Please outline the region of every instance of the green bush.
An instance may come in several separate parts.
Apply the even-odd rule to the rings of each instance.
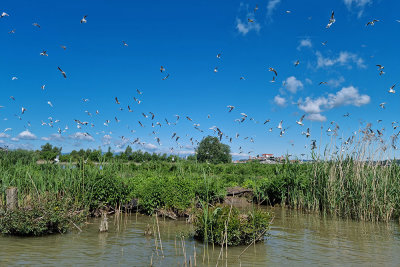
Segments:
[[[198,211],[196,215],[195,226],[195,233],[194,237],[199,240],[220,245],[226,244],[226,239],[229,246],[248,245],[255,241],[258,242],[263,241],[266,234],[269,228],[270,216],[268,212],[259,210],[250,211],[246,213],[241,213],[236,207],[222,206],[223,207],[207,208],[207,207],[202,211]]]
[[[9,211],[0,210],[0,233],[8,235],[27,236],[37,236],[56,233],[64,233],[71,228],[71,224],[79,225],[85,220],[87,213],[85,209],[80,210],[80,207],[75,205],[70,198],[64,198],[53,195],[47,194],[38,199],[34,200],[23,208]]]

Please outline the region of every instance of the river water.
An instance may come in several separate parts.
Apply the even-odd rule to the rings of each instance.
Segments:
[[[68,234],[29,238],[0,237],[0,266],[19,265],[34,265],[69,266],[74,265],[95,266],[150,266],[151,262],[155,266],[196,266],[221,266],[379,266],[400,266],[400,229],[398,223],[368,223],[324,217],[281,208],[271,209],[275,216],[269,235],[264,242],[248,247],[229,247],[226,255],[226,251],[221,252],[221,247],[206,246],[189,237],[193,227],[184,220],[175,221],[159,218],[158,222],[161,239],[161,243],[153,237],[146,237],[144,233],[148,226],[157,233],[157,223],[155,218],[137,214],[109,217],[109,231],[105,233],[98,233],[100,219],[91,219],[82,232],[74,231]]]

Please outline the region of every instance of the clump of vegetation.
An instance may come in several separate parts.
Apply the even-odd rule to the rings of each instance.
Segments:
[[[222,206],[212,208],[206,208],[202,211],[196,214],[195,225],[195,238],[202,241],[220,245],[226,244],[229,246],[248,245],[254,242],[262,242],[269,228],[270,222],[270,215],[268,212],[257,209],[242,214],[236,207]]]
[[[53,194],[45,194],[39,199],[33,199],[25,204],[23,208],[5,211],[0,209],[0,233],[8,235],[27,236],[38,236],[55,233],[64,233],[73,227],[77,227],[87,218],[87,211],[78,206],[69,198],[57,196]]]
[[[215,163],[213,164],[224,163],[231,163],[232,157],[230,154],[230,148],[227,144],[222,144],[217,137],[207,136],[200,142],[198,148],[197,146],[196,153],[197,161],[202,162]]]

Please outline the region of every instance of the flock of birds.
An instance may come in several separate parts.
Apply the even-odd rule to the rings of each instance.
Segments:
[[[194,130],[204,134],[204,132],[199,123],[194,122],[192,118],[188,116],[175,115],[173,120],[165,118],[159,121],[157,114],[150,112],[145,113],[141,112],[142,119],[137,121],[137,127],[143,127],[151,126],[151,133],[158,145],[162,145],[160,137],[158,135],[157,128],[166,127],[176,125],[180,121],[181,117],[192,124]],[[100,115],[100,111],[91,112],[86,110],[89,121],[84,119],[74,119],[75,127],[81,130],[81,134],[86,137],[93,137],[88,128],[95,128],[94,122],[90,122],[90,118]],[[215,125],[207,129],[207,133],[211,133],[218,137],[220,141],[226,141],[232,143],[234,139],[239,139],[240,135],[239,132],[230,137],[222,128]],[[369,138],[376,138],[383,144],[385,144],[383,137],[384,128],[373,130],[371,124],[367,124],[366,128],[359,131]],[[68,125],[62,128],[58,127],[60,120],[49,117],[47,121],[41,121],[41,126],[48,126],[52,128],[56,128],[59,135],[66,133],[69,129]],[[183,136],[172,130],[170,137],[176,145],[169,148],[170,153],[174,153],[176,148],[183,149],[187,147],[182,142]],[[145,146],[147,143],[138,137],[131,139],[125,136],[120,136],[120,148],[128,144]],[[356,139],[357,132],[354,132],[350,137],[342,141],[341,145],[335,147],[335,153],[346,150]],[[272,126],[267,127],[266,132],[273,132],[274,128],[278,129],[279,136],[284,136],[287,131],[291,126],[285,126],[284,120],[280,120],[276,127]],[[338,136],[338,131],[340,127],[336,122],[332,121],[326,131],[328,135]],[[233,120],[237,123],[243,123],[247,120],[259,123],[259,122],[245,113],[241,112],[240,117]],[[193,148],[199,144],[199,140],[187,133],[185,136]],[[165,66],[160,66],[161,80],[169,79],[170,75]],[[138,88],[136,91],[137,95],[133,97],[133,105],[139,105],[142,101],[139,99],[143,94]],[[273,74],[271,82],[277,82],[278,72],[273,66],[266,69]],[[326,26],[327,29],[331,28],[336,21],[333,10]],[[396,142],[400,131],[391,136],[391,145],[393,149],[397,150]],[[63,70],[61,66],[56,66],[62,78],[68,79],[67,73]],[[297,126],[301,128],[304,126],[305,113],[296,122]],[[16,114],[19,120],[22,120],[22,116],[29,110],[22,105],[20,114]],[[312,136],[310,128],[300,131],[307,139]],[[116,95],[114,104],[118,106],[120,111],[124,110],[123,105]],[[383,65],[377,64],[378,75],[384,75],[385,74]],[[239,154],[250,155],[255,151],[245,151],[240,145],[239,150]],[[317,148],[317,141],[311,138],[309,147],[313,149]],[[374,19],[367,22],[365,26],[373,26],[380,20]],[[235,110],[235,106],[231,105],[226,105],[227,112],[231,113]],[[80,21],[81,25],[88,23],[88,16],[84,15]],[[242,139],[253,143],[255,142],[254,137],[246,136]],[[103,123],[103,127],[108,127],[112,120],[106,118]],[[388,93],[395,94],[395,83],[389,88]],[[134,111],[132,104],[125,104],[129,113]],[[0,21],[10,15],[3,11],[0,15]],[[45,49],[38,55],[46,57],[50,56]],[[265,119],[262,125],[271,125],[271,119]],[[392,122],[392,128],[395,129],[400,126],[397,122]],[[112,134],[112,132],[103,131],[96,132],[96,134]],[[222,53],[217,53],[216,57],[219,61],[222,57]],[[378,105],[385,110],[386,101]],[[255,18],[248,18],[248,23],[254,23]],[[36,22],[32,24],[34,27],[41,28],[41,26]],[[294,64],[295,68],[301,63],[298,59]],[[322,80],[318,85],[325,85],[328,83]],[[121,123],[116,115],[114,119],[116,123]],[[14,96],[10,96],[10,101],[17,101]],[[87,102],[91,100],[82,97],[82,102]],[[122,45],[126,47],[129,45],[123,40]],[[348,118],[351,114],[347,113],[342,116]],[[51,107],[53,107],[52,101],[46,103]],[[214,72],[218,73],[218,67],[214,67]],[[5,133],[13,129],[8,128],[3,131]],[[16,29],[12,29],[9,33],[14,34]],[[60,45],[63,50],[68,48],[64,45]],[[46,85],[42,85],[40,89],[45,90]],[[258,6],[255,6],[254,12],[258,11]],[[12,80],[17,80],[19,77],[12,77]],[[27,126],[30,127],[31,123],[27,121]],[[239,80],[246,80],[243,76]],[[130,131],[135,134],[135,129]],[[327,45],[326,41],[321,45]],[[286,11],[286,13],[291,13],[291,11]],[[212,117],[208,114],[207,118]],[[384,145],[384,149],[388,148]]]

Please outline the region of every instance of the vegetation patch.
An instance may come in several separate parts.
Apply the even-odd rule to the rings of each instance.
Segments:
[[[79,227],[80,224],[85,221],[87,214],[86,210],[79,207],[69,198],[57,196],[53,194],[45,194],[39,199],[33,199],[23,206],[24,208],[9,210],[0,209],[0,233],[8,235],[25,236],[38,236],[56,233],[64,233],[74,227]]]
[[[247,245],[255,242],[259,242],[263,241],[268,232],[271,218],[268,212],[258,209],[246,212],[240,212],[240,210],[234,207],[226,206],[218,206],[213,208],[206,208],[203,210],[197,212],[194,222],[195,226],[195,233],[194,237],[199,240],[220,245],[236,246],[241,245]]]

